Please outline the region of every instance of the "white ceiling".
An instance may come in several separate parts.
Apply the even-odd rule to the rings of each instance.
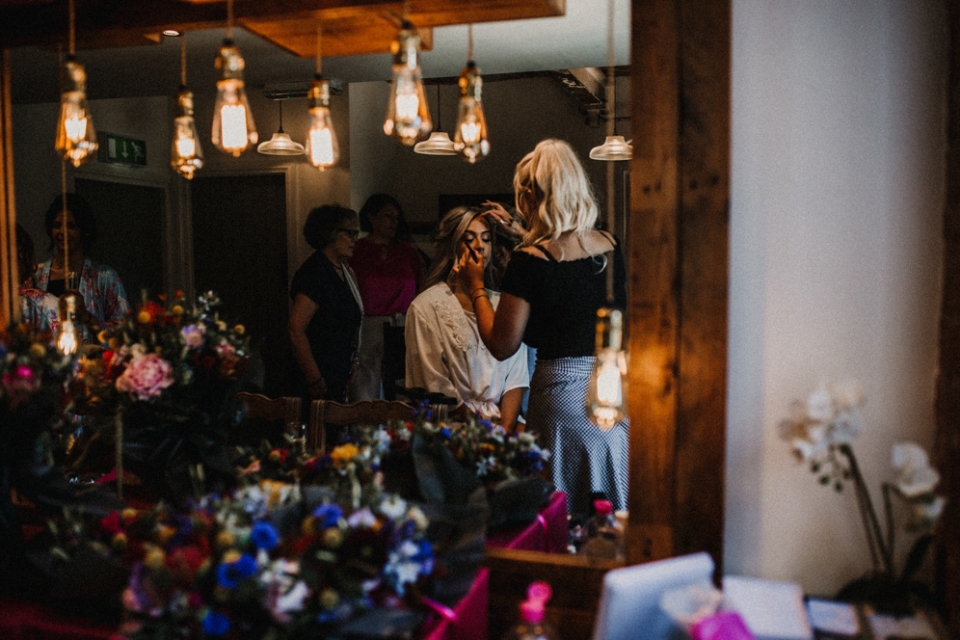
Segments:
[[[600,0],[566,0],[566,15],[562,17],[479,24],[474,26],[474,59],[486,75],[587,67],[607,67],[608,4]],[[78,51],[78,58],[86,65],[88,76],[88,97],[92,99],[174,94],[180,81],[179,38],[165,38],[160,45],[130,48]],[[310,80],[315,67],[315,60],[298,58],[241,29],[235,29],[234,38],[244,55],[248,88],[259,89],[268,83]],[[13,50],[11,68],[13,101],[17,103],[49,102],[58,100],[57,52],[30,47]],[[434,49],[422,53],[421,64],[425,78],[445,78],[457,76],[467,59],[467,26],[434,27]],[[390,54],[377,54],[323,59],[324,76],[338,79],[345,83],[389,79]],[[211,30],[187,33],[188,84],[192,88],[214,82],[213,60],[224,31]],[[614,21],[615,65],[629,65],[630,0],[615,0]]]

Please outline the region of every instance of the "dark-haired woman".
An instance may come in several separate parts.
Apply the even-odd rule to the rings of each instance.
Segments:
[[[67,289],[64,282],[64,272],[77,274],[76,288],[84,302],[84,308],[78,310],[78,319],[96,334],[98,328],[117,323],[122,319],[129,307],[124,286],[115,270],[90,258],[87,254],[97,237],[96,222],[91,208],[85,199],[75,193],[68,193],[66,200],[66,236],[63,227],[64,206],[62,196],[56,196],[45,214],[45,226],[47,234],[56,253],[53,258],[40,264],[33,277],[33,287],[60,297]],[[69,255],[69,267],[64,264],[65,252]]]
[[[304,238],[315,251],[299,268],[293,278],[290,293],[293,303],[288,325],[288,332],[293,354],[300,372],[300,396],[345,402],[347,388],[355,370],[363,308],[355,277],[347,262],[352,255],[360,231],[356,211],[337,205],[324,205],[310,211],[303,230]]]
[[[363,324],[358,373],[351,390],[351,400],[377,399],[390,394],[389,389],[380,389],[385,370],[394,370],[399,363],[385,362],[385,341],[386,327],[403,327],[407,310],[422,284],[422,263],[416,249],[406,240],[407,230],[402,209],[398,201],[387,194],[374,194],[367,199],[360,211],[361,228],[369,234],[357,242],[350,264],[356,274],[365,312]],[[388,375],[385,387],[394,381]]]
[[[18,290],[21,306],[21,314],[23,322],[33,325],[40,329],[55,332],[58,325],[58,299],[51,294],[34,288],[29,284],[32,275],[37,265],[33,242],[28,232],[21,224],[16,223],[16,236],[18,273],[19,285]]]

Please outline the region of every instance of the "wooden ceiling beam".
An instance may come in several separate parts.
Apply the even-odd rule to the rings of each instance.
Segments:
[[[369,24],[399,25],[403,5],[400,1],[368,0],[237,0],[234,5],[235,25],[270,34],[267,39],[303,57],[303,47],[296,42],[287,42],[283,34],[301,32],[306,22],[311,30],[317,22],[343,25],[340,29],[345,33],[356,33],[358,38],[373,38],[366,47],[354,42],[340,53],[331,50],[329,55],[347,55],[388,51],[390,40],[369,32]],[[132,34],[153,34],[168,28],[187,31],[225,27],[226,19],[225,1],[185,0],[152,0],[148,2],[131,2],[127,0],[75,0],[76,40],[81,44],[120,41]],[[408,18],[419,28],[448,25],[558,16],[565,13],[565,0],[415,0],[410,3]],[[0,0],[0,46],[46,45],[66,42],[68,25],[67,0],[53,0],[39,4],[32,0]]]

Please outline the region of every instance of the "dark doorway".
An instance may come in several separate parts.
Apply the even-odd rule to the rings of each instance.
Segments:
[[[264,369],[263,391],[276,396],[283,384],[284,355],[287,350],[288,291],[285,175],[280,173],[195,178],[191,186],[192,198],[194,281],[198,292],[214,290],[222,300],[222,316],[225,321],[242,323],[250,335],[251,345],[262,360]]]
[[[163,188],[75,178],[75,191],[90,203],[97,221],[98,237],[90,252],[92,258],[116,269],[125,288],[131,307],[135,307],[142,298],[142,290],[151,297],[163,292],[163,223],[166,209],[165,192]]]

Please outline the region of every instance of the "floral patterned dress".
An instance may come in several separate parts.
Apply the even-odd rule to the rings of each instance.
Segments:
[[[78,289],[83,298],[86,307],[102,326],[113,325],[121,320],[129,308],[125,289],[117,273],[113,268],[99,263],[89,258],[85,258],[79,281]],[[33,287],[46,293],[50,281],[51,259],[40,264],[33,278]]]

